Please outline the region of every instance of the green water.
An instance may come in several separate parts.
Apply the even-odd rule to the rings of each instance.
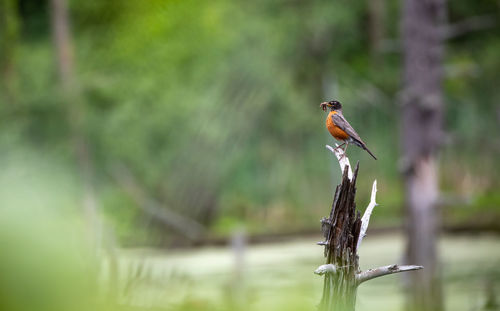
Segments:
[[[321,247],[315,245],[315,237],[279,243],[251,246],[244,250],[243,260],[238,268],[235,267],[235,254],[230,247],[224,248],[209,247],[190,250],[167,251],[147,250],[125,250],[120,253],[120,304],[142,308],[163,308],[177,310],[233,309],[235,305],[244,306],[244,310],[314,310],[320,299],[322,290],[322,277],[312,274],[315,268],[324,263]],[[446,306],[447,310],[474,310],[483,304],[486,296],[486,281],[499,282],[500,239],[496,236],[447,236],[442,238],[439,245]],[[360,286],[357,301],[357,310],[402,310],[404,306],[404,276],[400,274],[375,279]],[[368,236],[363,243],[360,252],[360,267],[364,269],[402,262],[403,240],[399,234]]]

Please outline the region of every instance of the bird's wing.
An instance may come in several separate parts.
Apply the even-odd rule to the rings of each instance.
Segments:
[[[361,144],[366,146],[366,145],[362,140],[360,137],[348,122],[343,116],[341,113],[335,113],[337,114],[332,114],[331,118],[335,125],[337,126],[347,133],[351,138],[356,140],[360,142]]]

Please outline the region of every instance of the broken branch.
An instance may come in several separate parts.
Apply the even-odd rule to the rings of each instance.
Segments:
[[[327,273],[335,273],[337,270],[335,265],[333,264],[326,264],[319,266],[314,272],[314,273],[319,275],[323,275]]]
[[[394,265],[384,266],[379,268],[371,269],[361,272],[356,275],[356,280],[358,285],[364,282],[381,276],[402,272],[423,269],[423,266],[413,265],[408,265],[400,266],[396,264]]]
[[[369,222],[372,212],[374,208],[377,204],[375,200],[376,198],[377,187],[377,183],[376,179],[373,183],[371,195],[371,199],[369,204],[365,211],[363,216],[361,220],[362,224],[361,225],[360,235],[358,239],[357,246],[358,250],[364,237],[366,236],[366,232],[368,228]]]

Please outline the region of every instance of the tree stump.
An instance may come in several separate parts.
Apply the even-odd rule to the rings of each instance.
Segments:
[[[358,267],[357,244],[360,233],[361,225],[360,213],[356,210],[356,206],[354,201],[356,190],[355,184],[360,162],[357,163],[352,180],[348,179],[348,166],[345,166],[341,184],[337,186],[335,193],[330,216],[322,219],[322,228],[325,239],[325,251],[326,263],[336,266],[336,273],[330,273],[325,275],[323,294],[320,306],[320,310],[354,310],[355,306],[357,288],[356,275],[359,269]]]
[[[356,208],[355,200],[356,190],[356,183],[359,167],[358,161],[353,175],[349,161],[342,150],[327,146],[337,157],[343,174],[341,184],[336,187],[332,206],[329,217],[321,220],[323,234],[326,240],[316,243],[325,247],[324,252],[326,263],[316,269],[315,274],[325,275],[323,293],[319,308],[326,311],[351,311],[355,310],[357,288],[362,283],[377,277],[400,272],[422,269],[424,267],[411,265],[407,266],[391,265],[360,272],[357,252],[366,233],[373,208],[377,205],[375,201],[376,193],[376,180],[373,184],[370,203],[361,219],[360,213]]]

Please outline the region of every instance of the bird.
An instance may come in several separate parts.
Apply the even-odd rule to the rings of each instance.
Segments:
[[[343,147],[344,155],[350,142],[357,146],[365,150],[376,160],[378,160],[373,154],[367,147],[365,143],[348,122],[343,115],[342,110],[342,104],[338,101],[334,100],[332,101],[324,102],[319,105],[325,111],[330,108],[326,121],[326,126],[331,135],[336,139],[344,142],[336,148],[340,148],[345,145],[344,149]]]

